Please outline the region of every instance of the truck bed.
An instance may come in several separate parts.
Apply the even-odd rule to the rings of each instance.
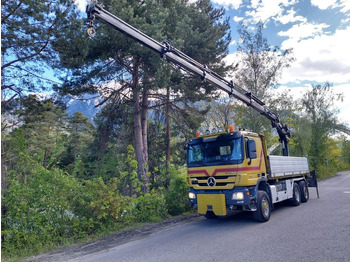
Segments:
[[[294,176],[298,176],[309,173],[308,159],[305,157],[301,157],[281,156],[277,156],[269,155],[268,158],[270,168],[269,172],[269,176],[272,178],[280,178]]]

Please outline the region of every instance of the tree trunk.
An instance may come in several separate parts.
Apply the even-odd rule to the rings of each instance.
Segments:
[[[169,168],[170,163],[171,151],[171,139],[170,120],[170,87],[167,87],[166,106],[166,145],[166,163],[167,173]]]
[[[142,192],[148,192],[148,157],[147,134],[147,109],[145,110],[143,105],[141,108],[140,101],[140,95],[141,93],[139,84],[138,67],[138,62],[136,61],[133,72],[133,84],[132,88],[133,98],[133,115],[134,131],[135,147],[136,159],[138,163],[138,178],[142,183]],[[143,97],[142,101],[147,105],[148,101],[147,92],[145,93],[146,97]]]
[[[148,193],[149,187],[149,177],[148,173],[149,169],[148,164],[148,118],[149,90],[145,87],[144,87],[142,99],[142,109],[141,116],[142,136],[143,150],[144,160],[143,167],[144,171],[144,176],[143,180],[144,186],[144,191]]]

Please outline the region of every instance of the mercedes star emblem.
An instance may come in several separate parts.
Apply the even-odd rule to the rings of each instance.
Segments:
[[[207,181],[208,186],[212,187],[216,185],[215,184],[216,182],[214,177],[209,177]]]

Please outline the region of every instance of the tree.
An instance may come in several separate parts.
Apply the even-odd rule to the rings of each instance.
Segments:
[[[20,104],[17,108],[17,112],[21,121],[21,126],[16,128],[11,132],[2,132],[2,146],[1,150],[2,156],[2,189],[6,189],[8,185],[11,172],[17,177],[21,177],[25,183],[30,172],[30,168],[32,161],[40,165],[45,168],[50,169],[56,166],[59,162],[60,156],[65,150],[65,132],[66,114],[63,109],[57,106],[50,100],[45,100],[39,101],[35,95],[29,95],[28,97],[21,99]]]
[[[22,107],[18,112],[19,116],[23,118],[24,124],[21,128],[27,143],[27,152],[40,163],[45,168],[50,168],[58,163],[59,156],[65,149],[63,134],[65,129],[65,124],[67,117],[67,115],[62,108],[56,106],[50,99],[41,101],[34,95],[30,95],[22,100],[23,109]]]
[[[175,96],[181,95],[186,91],[186,99],[191,101],[199,99],[200,95],[194,95],[196,92],[207,95],[211,93],[213,87],[199,81],[195,78],[184,78],[163,61],[159,59],[159,55],[141,46],[132,39],[125,37],[115,30],[107,26],[99,26],[95,38],[87,41],[76,35],[74,31],[70,31],[64,38],[59,39],[53,43],[55,49],[60,53],[61,63],[60,67],[65,67],[70,69],[65,80],[65,85],[57,88],[62,92],[78,93],[85,92],[102,92],[108,97],[118,97],[122,101],[130,101],[133,108],[133,130],[134,144],[138,166],[138,178],[143,184],[143,191],[148,191],[149,173],[148,158],[148,112],[152,106],[149,101],[163,96],[163,90],[171,88]],[[230,38],[224,37],[228,29],[228,21],[219,21],[223,16],[223,10],[219,12],[213,8],[208,0],[198,1],[195,6],[187,4],[182,1],[141,1],[120,1],[116,3],[105,0],[104,4],[105,8],[123,19],[130,24],[156,39],[170,39],[179,48],[208,65],[215,64],[217,68],[223,70],[223,64],[218,62],[226,52]],[[78,58],[76,53],[79,45]],[[172,84],[167,84],[169,79]],[[78,30],[80,34],[83,30]]]
[[[277,46],[271,47],[268,43],[267,38],[264,37],[262,31],[264,26],[263,23],[258,23],[252,31],[248,26],[241,23],[238,32],[240,36],[240,42],[237,49],[240,60],[236,67],[235,76],[235,82],[237,87],[242,89],[243,92],[250,92],[266,104],[269,105],[274,101],[272,89],[276,86],[283,69],[288,68],[294,60],[292,49],[282,50]],[[235,122],[242,127],[250,129],[254,131],[268,133],[267,131],[271,130],[269,121],[261,116],[251,108],[247,109],[245,106],[239,105],[236,107],[237,115]]]
[[[347,169],[350,168],[350,141],[344,139],[342,142],[342,148],[341,146],[342,154],[342,160],[344,163]]]
[[[49,85],[54,81],[42,75],[50,64],[56,57],[51,47],[50,42],[53,38],[61,19],[69,13],[75,13],[73,6],[73,2],[69,0],[37,1],[30,0],[22,1],[9,0],[2,2],[1,9],[1,55],[2,57],[1,72],[2,110],[4,110],[6,103],[11,102],[14,98],[25,95],[27,91],[35,91],[43,89]]]
[[[311,124],[311,138],[310,147],[308,152],[310,164],[314,169],[318,170],[322,166],[324,166],[327,158],[327,140],[334,131],[336,129],[338,121],[336,116],[337,114],[335,107],[336,102],[342,100],[342,94],[334,93],[331,83],[326,83],[323,85],[312,85],[311,89],[305,93],[301,101],[307,117]]]
[[[233,125],[234,123],[233,121],[235,113],[234,110],[235,107],[233,103],[236,102],[231,98],[227,97],[223,97],[219,99],[214,101],[210,104],[210,109],[209,111],[206,115],[206,119],[204,123],[204,128],[207,129],[211,130],[212,128],[216,128],[217,130],[221,130],[226,131],[229,129],[229,125]]]
[[[71,174],[73,174],[80,177],[83,172],[83,160],[87,159],[90,153],[89,149],[94,137],[95,129],[92,124],[86,116],[80,112],[75,112],[72,116],[67,118],[67,126],[65,129],[68,134],[66,139],[65,151],[61,154],[59,163],[59,167],[67,171]]]

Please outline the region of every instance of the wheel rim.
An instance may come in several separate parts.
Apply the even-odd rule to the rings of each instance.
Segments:
[[[270,211],[268,200],[264,197],[261,202],[262,206],[262,213],[266,219],[269,215]]]
[[[309,195],[308,197],[308,191],[306,186],[304,186],[304,195],[305,199],[308,199]]]
[[[299,190],[295,187],[295,198],[297,202],[300,202],[300,194]]]

